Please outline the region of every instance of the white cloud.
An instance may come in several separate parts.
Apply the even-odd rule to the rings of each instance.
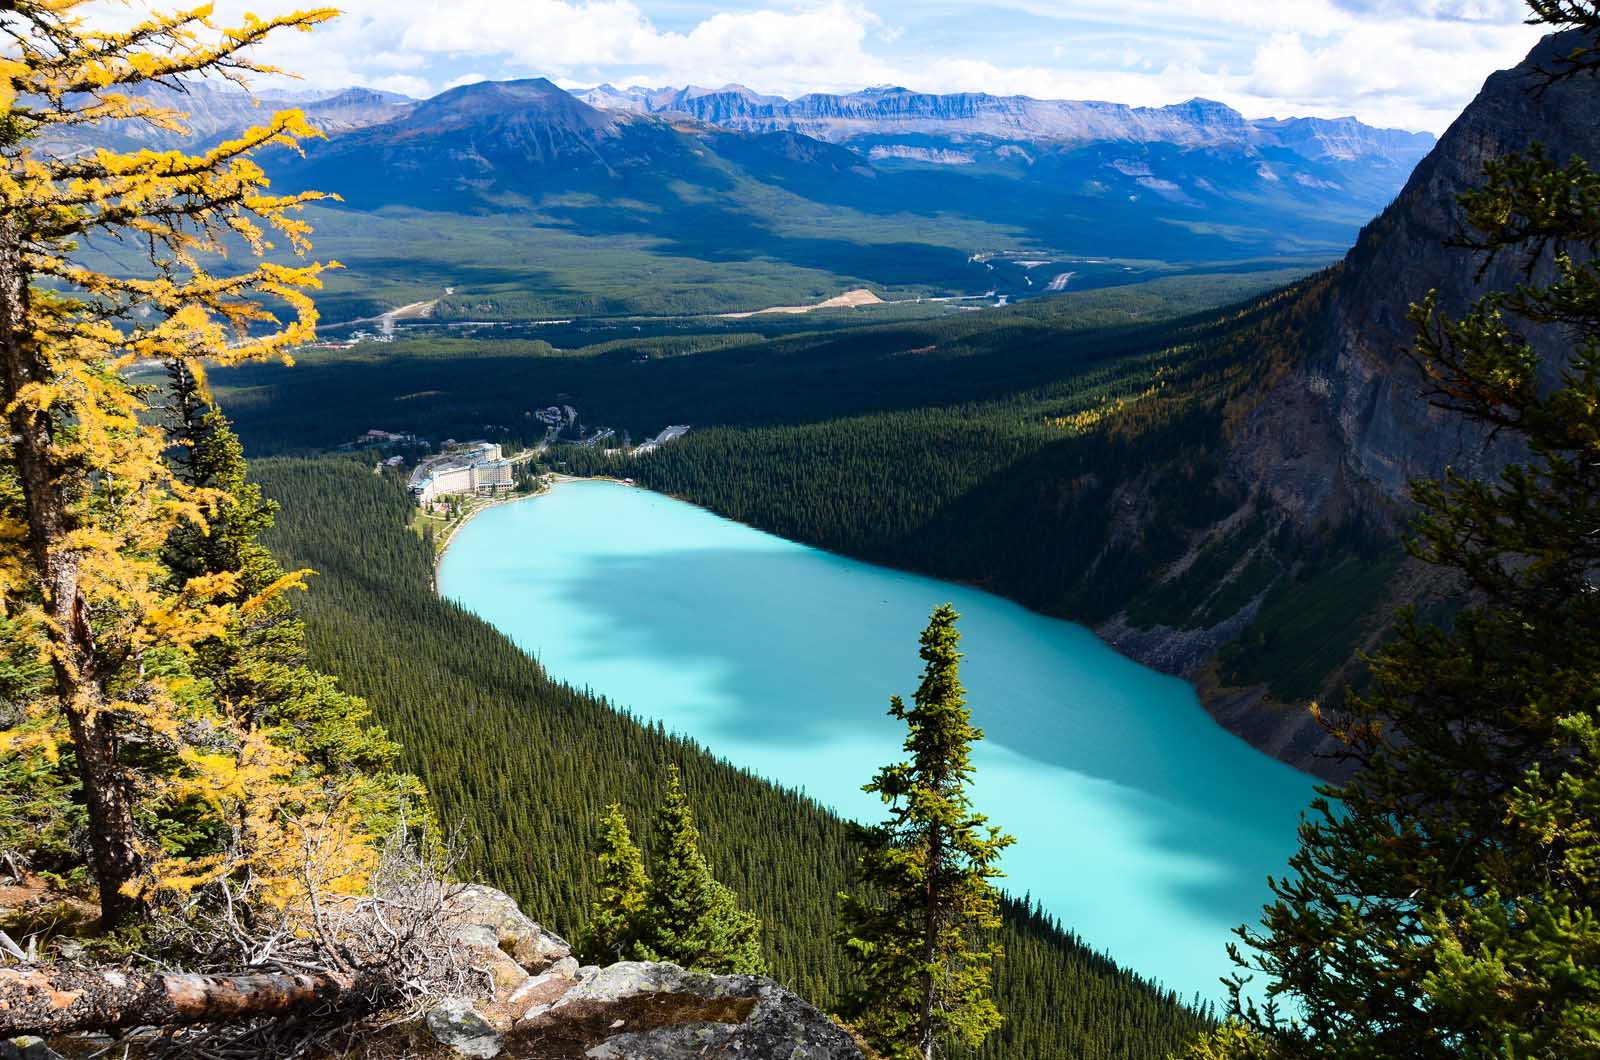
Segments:
[[[433,93],[433,85],[421,77],[411,75],[395,74],[396,75],[362,77],[359,82],[362,86],[401,94],[417,98],[425,97]]]
[[[1280,101],[1284,109],[1326,111],[1330,104],[1358,114],[1385,114],[1392,123],[1437,129],[1458,113],[1492,71],[1516,63],[1540,37],[1530,26],[1490,27],[1458,22],[1399,27],[1361,24],[1324,41],[1310,41],[1295,33],[1276,34],[1257,48],[1250,71],[1235,87],[1256,101]]]
[[[789,0],[720,0],[765,6],[707,8],[700,0],[596,0],[345,0],[343,17],[313,35],[291,33],[265,47],[266,55],[322,89],[358,84],[423,95],[475,79],[546,76],[563,83],[671,84],[741,82],[759,90],[791,95],[892,83],[930,91],[983,91],[1158,105],[1200,95],[1222,100],[1252,116],[1353,113],[1371,123],[1441,131],[1493,70],[1516,63],[1540,34],[1522,24],[1520,0],[991,0],[972,9],[920,7],[914,0],[818,0],[780,7]],[[246,9],[246,0],[219,0],[218,21],[236,21]]]

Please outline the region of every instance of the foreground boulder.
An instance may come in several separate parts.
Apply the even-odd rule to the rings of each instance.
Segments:
[[[498,947],[530,973],[539,973],[571,954],[571,948],[565,939],[545,929],[525,915],[515,901],[503,891],[482,884],[471,884],[456,890],[447,901],[445,915],[463,928],[482,928],[493,932]]]
[[[530,1060],[863,1060],[850,1035],[809,1004],[765,977],[695,973],[670,964],[630,962],[605,967],[579,967],[566,942],[525,916],[510,897],[490,887],[470,886],[452,895],[444,912],[442,965],[472,973],[450,979],[451,988],[434,995],[423,1019],[398,1023],[378,1012],[375,1042],[379,1055]],[[397,995],[382,967],[354,975],[261,973],[229,976],[161,972],[60,962],[0,968],[0,1060],[52,1060],[51,1045],[85,1031],[145,1026],[165,1032],[200,1024],[185,1041],[200,1045],[219,1027],[279,1021],[287,1027],[310,1018],[361,1025],[381,999]],[[16,1035],[50,1035],[56,1042]],[[129,1055],[146,1055],[136,1043]]]
[[[721,976],[689,972],[669,963],[623,962],[580,976],[558,1000],[531,1009],[506,1036],[504,1056],[521,1060],[716,1060],[727,1057],[748,1060],[861,1060],[862,1054],[848,1034],[812,1006],[767,978],[744,975]]]
[[[580,974],[580,969],[576,960],[568,956],[537,976],[529,977],[509,995],[499,1007],[512,1021],[525,1015],[536,1008],[545,1007],[555,1002],[573,987]],[[598,971],[594,968],[589,968],[586,973],[592,975]]]
[[[476,1011],[471,1001],[463,998],[449,998],[439,1003],[425,1016],[424,1025],[434,1038],[460,1055],[481,1060],[490,1060],[500,1054],[502,1047],[500,1036],[489,1022]]]

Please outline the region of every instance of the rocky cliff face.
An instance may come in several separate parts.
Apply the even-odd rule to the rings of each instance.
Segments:
[[[1456,197],[1481,182],[1485,160],[1542,143],[1561,161],[1574,155],[1600,160],[1600,102],[1592,76],[1561,81],[1540,92],[1540,73],[1574,45],[1571,35],[1547,37],[1518,67],[1492,75],[1476,98],[1418,167],[1395,202],[1364,230],[1345,261],[1326,301],[1322,333],[1285,380],[1261,398],[1258,410],[1244,421],[1233,454],[1245,479],[1264,482],[1276,501],[1307,519],[1342,518],[1350,507],[1390,519],[1403,514],[1408,481],[1420,477],[1438,477],[1448,465],[1478,473],[1491,472],[1507,455],[1485,447],[1484,438],[1456,416],[1431,408],[1421,396],[1422,380],[1405,354],[1413,339],[1408,307],[1432,287],[1446,312],[1458,313],[1485,292],[1510,288],[1521,278],[1519,262],[1503,257],[1479,278],[1480,255],[1449,244],[1465,231],[1465,217]],[[1560,349],[1560,336],[1530,329],[1529,337],[1551,354]],[[1276,477],[1273,471],[1295,463],[1317,468],[1315,473]],[[1304,442],[1305,452],[1291,452],[1284,441]]]
[[[1312,160],[1374,160],[1410,167],[1434,144],[1431,134],[1367,127],[1353,118],[1248,120],[1225,104],[1198,98],[1164,108],[1136,107],[1096,101],[1045,100],[980,93],[931,94],[893,86],[846,94],[812,94],[792,100],[757,94],[739,85],[718,89],[618,90],[605,85],[578,95],[597,107],[679,114],[714,125],[751,132],[793,131],[833,142],[893,135],[915,135],[1072,145],[1106,142],[1171,144],[1187,147],[1227,146],[1250,150],[1281,148]]]
[[[1304,321],[1282,371],[1263,389],[1238,398],[1231,409],[1225,476],[1249,512],[1270,512],[1272,525],[1302,539],[1356,525],[1394,538],[1409,519],[1408,482],[1441,476],[1447,467],[1489,476],[1515,454],[1460,418],[1429,406],[1420,373],[1406,355],[1414,340],[1408,307],[1434,288],[1445,311],[1456,315],[1486,291],[1507,289],[1522,278],[1520,261],[1502,258],[1479,276],[1480,255],[1450,244],[1464,233],[1465,217],[1456,197],[1481,182],[1484,160],[1542,143],[1559,161],[1574,156],[1600,160],[1600,95],[1592,75],[1546,84],[1540,75],[1577,43],[1571,34],[1548,37],[1517,68],[1496,73],[1418,167],[1396,199],[1363,233],[1333,276],[1307,290],[1295,311]],[[1149,663],[1200,681],[1204,697],[1219,721],[1257,745],[1301,767],[1327,770],[1314,756],[1328,744],[1304,710],[1273,704],[1263,687],[1225,688],[1210,667],[1219,650],[1236,636],[1271,635],[1254,615],[1259,596],[1222,626],[1198,630],[1177,625],[1136,630],[1120,617],[1101,628],[1108,641]],[[1440,588],[1430,571],[1402,564],[1389,578],[1366,621],[1367,645],[1392,604],[1416,599]],[[1560,334],[1529,327],[1526,335],[1556,371],[1563,346]],[[1344,667],[1326,680],[1323,692],[1333,691],[1351,671]],[[1202,541],[1223,536],[1221,524],[1197,536]],[[1256,341],[1265,349],[1279,336],[1261,335]]]

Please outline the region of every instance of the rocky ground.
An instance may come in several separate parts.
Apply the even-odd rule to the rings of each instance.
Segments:
[[[771,980],[758,976],[702,974],[664,963],[624,962],[604,967],[579,965],[566,941],[528,918],[507,894],[484,885],[468,885],[452,895],[447,912],[454,942],[482,985],[474,995],[436,998],[418,1019],[378,1020],[381,1030],[360,1034],[354,1054],[379,1060],[468,1058],[518,1060],[779,1060],[865,1060],[852,1036],[814,1007]],[[51,1042],[28,1036],[0,1042],[0,1060],[57,1060],[105,1048],[106,1038],[67,1036]],[[137,1035],[118,1044],[133,1042],[128,1056],[139,1055]]]

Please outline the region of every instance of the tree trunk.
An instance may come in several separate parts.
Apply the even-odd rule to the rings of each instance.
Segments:
[[[923,985],[919,1018],[919,1048],[924,1060],[935,1060],[935,1036],[933,1022],[935,983],[932,969],[936,954],[938,914],[938,881],[942,868],[942,836],[938,826],[934,825],[930,831],[928,869],[925,882],[924,933],[923,959],[924,963]]]
[[[0,381],[19,484],[25,504],[33,562],[40,581],[53,644],[52,667],[55,691],[67,716],[90,824],[91,845],[104,925],[115,926],[133,908],[133,900],[121,892],[137,870],[131,797],[118,765],[114,721],[107,710],[89,616],[79,588],[79,556],[65,546],[71,523],[64,492],[54,473],[50,414],[15,402],[18,394],[28,384],[47,381],[47,369],[39,357],[28,318],[29,293],[20,240],[13,222],[0,222]]]
[[[104,696],[95,683],[73,702],[68,700],[67,715],[90,827],[90,842],[100,903],[102,927],[117,927],[137,908],[138,899],[123,892],[123,885],[134,879],[139,867],[131,796],[117,758],[115,730],[111,717],[103,712]],[[63,684],[58,675],[58,688]]]
[[[336,973],[297,975],[270,973],[234,976],[187,974],[136,973],[112,969],[65,967],[57,968],[0,969],[0,1039],[21,1035],[46,1036],[76,1031],[234,1021],[292,1013],[327,1002],[379,996],[378,983]]]

